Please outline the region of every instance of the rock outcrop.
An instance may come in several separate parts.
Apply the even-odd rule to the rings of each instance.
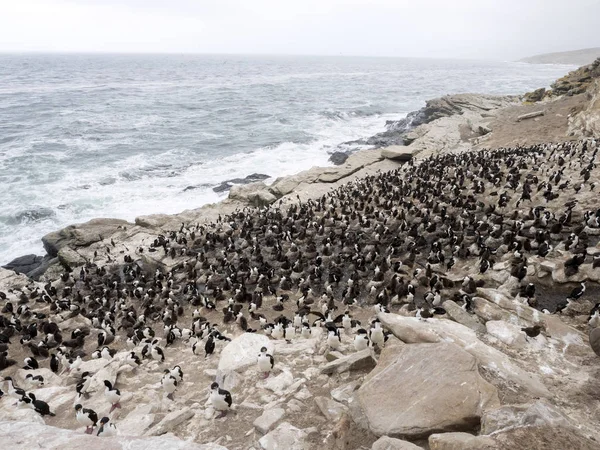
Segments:
[[[91,436],[63,429],[35,423],[7,422],[2,421],[0,425],[0,440],[4,450],[35,449],[39,448],[57,450],[74,450],[84,448],[88,448],[96,450],[143,450],[147,449],[158,450],[228,450],[224,447],[216,444],[198,444],[171,437],[149,437],[145,438],[121,436],[115,437],[101,437]]]
[[[377,436],[389,436],[416,439],[425,437],[441,431],[476,431],[485,410],[499,405],[497,390],[479,375],[476,359],[458,346],[450,343],[401,345],[384,348],[376,368],[368,375],[358,392],[361,405],[366,415],[370,430]]]

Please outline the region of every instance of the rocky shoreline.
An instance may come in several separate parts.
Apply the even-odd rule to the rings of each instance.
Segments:
[[[15,408],[13,396],[0,397],[0,439],[12,448],[137,448],[228,449],[421,450],[596,449],[600,440],[598,393],[599,387],[600,319],[592,313],[599,290],[600,226],[596,196],[600,177],[593,161],[599,150],[599,81],[595,80],[581,93],[523,106],[521,98],[463,94],[435,99],[370,142],[382,147],[353,153],[339,166],[314,168],[267,184],[260,180],[232,186],[226,201],[173,215],[160,214],[138,217],[134,223],[113,219],[97,219],[50,233],[42,239],[48,256],[22,259],[40,281],[0,268],[2,329],[13,329],[8,356],[17,362],[1,371],[49,404],[56,417],[43,417],[28,407]],[[329,328],[313,324],[309,335],[285,339],[247,330],[248,325],[259,328],[259,319],[251,315],[245,329],[227,307],[250,302],[242,293],[265,293],[261,311],[272,321],[282,313],[281,300],[263,284],[266,277],[270,287],[288,295],[287,309],[293,311],[309,300],[315,309],[332,304],[373,333],[376,318],[385,331],[386,342],[359,350],[353,340],[358,324],[341,327],[340,347],[332,347]],[[43,356],[38,370],[19,369],[30,348],[18,339],[39,314],[55,321],[65,340],[87,329],[83,361],[72,373],[54,373]],[[110,415],[121,435],[107,439],[84,435],[74,416],[75,386],[85,370],[93,375],[84,407],[108,411],[102,380],[118,385],[123,406]],[[125,330],[133,335],[136,325],[126,317],[133,305],[153,328],[167,357],[164,363],[148,356],[138,368],[126,363],[131,350]],[[200,313],[232,339],[217,343],[217,355],[192,352],[191,340],[170,338],[169,323],[187,327]],[[215,379],[233,393],[234,406],[225,419],[217,419],[205,390]],[[99,335],[110,331],[91,311],[93,303],[116,326],[111,357],[90,358]],[[185,374],[174,400],[162,396],[161,375],[177,363]],[[255,357],[263,345],[276,359],[271,376],[261,380]],[[43,374],[45,386],[32,389],[25,376]],[[242,284],[220,296],[217,287],[235,283],[238,275]],[[266,258],[274,271],[252,272]],[[531,184],[530,200],[519,198],[525,184]],[[238,268],[233,274],[223,272],[231,260]],[[481,148],[508,147],[512,149],[478,153]],[[351,299],[354,284],[361,284],[360,295]],[[446,256],[431,243],[444,241]],[[191,284],[201,289],[196,297],[187,292]],[[216,308],[200,302],[202,298],[214,300]],[[319,266],[327,267],[328,275],[321,279]],[[575,292],[585,280],[586,294]],[[309,266],[303,271],[294,264],[303,261]],[[246,230],[257,230],[255,242]],[[581,300],[562,303],[577,294]],[[545,114],[522,118],[539,110]]]
[[[42,239],[47,255],[26,255],[14,259],[2,267],[38,280],[50,267],[53,274],[62,269],[59,265],[70,267],[87,260],[91,253],[83,249],[96,242],[106,240],[115,235],[114,241],[122,242],[125,228],[132,234],[147,233],[146,237],[165,231],[165,226],[191,220],[203,222],[214,220],[220,212],[225,215],[237,207],[267,205],[279,200],[285,202],[299,194],[303,198],[315,197],[340,184],[356,178],[355,173],[359,172],[358,176],[378,170],[390,170],[395,167],[394,162],[405,162],[426,148],[430,152],[453,150],[465,145],[470,145],[473,137],[483,136],[489,132],[486,124],[498,109],[519,103],[519,96],[496,96],[473,94],[460,94],[427,101],[424,107],[408,114],[406,118],[385,124],[388,130],[365,140],[348,142],[344,145],[374,146],[372,150],[359,150],[353,153],[335,152],[330,158],[334,167],[318,167],[293,175],[276,179],[269,187],[262,182],[270,176],[263,174],[252,174],[244,178],[227,180],[214,188],[215,192],[231,191],[228,198],[218,203],[172,215],[155,214],[138,218],[132,223],[116,219],[94,219],[84,224],[76,224],[46,235]],[[469,127],[469,142],[464,139],[465,127]],[[190,186],[185,190],[192,190],[197,186]],[[314,193],[308,192],[314,188]],[[64,248],[60,256],[59,251]]]

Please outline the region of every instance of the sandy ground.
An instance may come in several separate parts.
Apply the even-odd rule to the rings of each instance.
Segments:
[[[573,140],[577,138],[567,136],[568,118],[582,110],[587,101],[585,93],[571,97],[562,98],[554,101],[532,104],[525,104],[498,110],[495,118],[490,121],[489,126],[494,132],[479,141],[478,148],[492,148],[522,145],[528,146],[540,143],[553,142],[561,142]],[[517,118],[521,115],[541,110],[546,111],[544,116],[518,122]]]

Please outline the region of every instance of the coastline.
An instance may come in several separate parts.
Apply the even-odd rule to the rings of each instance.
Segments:
[[[84,223],[74,224],[47,234],[41,238],[47,255],[25,255],[5,264],[4,269],[22,273],[35,280],[53,279],[66,268],[72,269],[87,262],[93,262],[111,241],[122,247],[118,251],[124,255],[161,235],[178,228],[182,223],[206,223],[216,221],[218,217],[249,206],[265,206],[273,203],[283,206],[299,199],[318,198],[327,192],[351,181],[382,171],[393,170],[412,157],[416,163],[429,156],[445,152],[458,152],[495,145],[500,146],[514,143],[515,117],[537,107],[522,104],[523,96],[498,96],[483,94],[456,94],[428,100],[423,108],[410,113],[403,119],[386,124],[387,130],[367,139],[343,144],[371,145],[375,148],[357,150],[344,157],[337,156],[337,165],[321,167],[317,166],[293,175],[278,178],[269,184],[259,181],[230,185],[228,197],[218,202],[172,214],[154,214],[136,217],[134,222],[109,218],[96,218]],[[531,128],[535,121],[522,122],[527,143],[531,144],[548,139],[547,130],[531,134]],[[564,140],[572,140],[566,134],[566,121],[561,128],[553,125],[554,139],[559,141],[564,127]],[[568,103],[567,108],[573,108],[572,103],[584,102],[581,95]],[[143,255],[154,264],[161,263],[149,255]],[[560,98],[547,104],[560,104],[565,101]]]
[[[600,225],[587,219],[596,209],[598,173],[593,163],[599,150],[596,130],[600,122],[600,80],[588,92],[524,105],[520,98],[461,94],[428,101],[430,119],[393,137],[403,144],[356,152],[342,166],[313,168],[268,184],[261,181],[234,188],[226,200],[173,215],[157,214],[137,217],[135,222],[100,218],[44,235],[44,245],[54,261],[39,283],[0,268],[0,289],[9,301],[24,307],[23,321],[51,319],[66,337],[87,330],[91,337],[80,345],[87,360],[63,378],[42,367],[49,386],[39,390],[40,398],[50,403],[56,417],[39,418],[37,412],[0,403],[0,435],[32,443],[39,432],[51,439],[86,441],[73,416],[73,405],[79,398],[72,388],[82,371],[91,371],[95,387],[84,405],[97,411],[109,410],[101,382],[107,378],[123,392],[123,406],[111,417],[123,436],[148,437],[168,433],[195,449],[193,442],[212,442],[209,448],[270,448],[269,441],[288,449],[282,442],[299,442],[299,448],[345,449],[372,448],[404,438],[414,448],[564,449],[569,445],[592,450],[600,438],[594,417],[600,337],[599,316],[593,326],[588,317],[599,289]],[[315,308],[326,306],[326,315],[347,311],[358,323],[342,330],[332,317],[308,324],[309,335],[262,333],[244,290],[260,295],[263,318],[276,324],[286,313],[300,315],[301,303],[310,296]],[[192,334],[199,314],[232,340],[219,343],[217,355],[196,354],[197,341],[170,337],[174,326],[189,326]],[[226,420],[214,419],[214,408],[200,399],[214,380],[232,392],[235,409]],[[125,341],[147,325],[167,353],[162,361]],[[162,369],[175,365],[185,372],[184,386],[174,398],[160,397]],[[359,326],[377,330],[376,318],[386,332],[380,343],[360,350],[355,344]],[[24,386],[29,372],[17,366],[31,348],[12,342],[13,367],[6,371]],[[276,360],[273,374],[260,381],[255,356],[263,343]],[[252,314],[245,326],[229,314],[237,303]],[[94,357],[110,332],[115,357]],[[568,300],[581,281],[589,281],[587,295],[577,302]],[[514,173],[533,185],[530,201],[521,205],[523,190]],[[213,221],[236,210],[244,211],[211,228],[189,226]],[[137,348],[144,362],[127,368],[126,357]],[[328,340],[329,325],[342,334],[337,350]],[[114,333],[100,319],[115,310]],[[270,270],[266,292],[256,266]],[[433,242],[443,242],[448,255],[433,253]],[[550,175],[557,190],[538,188]],[[534,214],[538,208],[553,219],[548,224]],[[320,201],[324,194],[353,181],[349,186]],[[573,270],[573,261],[580,252],[587,256]],[[132,309],[144,322],[127,320]],[[520,153],[519,145],[543,145]],[[477,149],[511,147],[479,154]],[[358,293],[346,295],[357,279]],[[554,174],[565,171],[561,187]],[[31,434],[26,421],[39,423]],[[546,144],[573,140],[564,147]],[[388,275],[377,280],[381,266]],[[537,240],[543,229],[549,240]],[[296,262],[307,266],[294,272]],[[322,261],[328,272],[318,273]],[[287,276],[295,283],[282,286]],[[522,253],[512,245],[523,243]]]

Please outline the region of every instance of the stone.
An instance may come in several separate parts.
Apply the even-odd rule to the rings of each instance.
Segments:
[[[365,150],[351,155],[344,164],[340,166],[323,168],[317,178],[317,181],[323,183],[333,183],[351,175],[368,165],[372,164],[383,159],[378,150]]]
[[[280,394],[294,383],[294,378],[292,373],[288,370],[284,370],[276,376],[271,376],[259,384],[260,387],[270,390],[276,394]]]
[[[244,333],[230,341],[221,351],[218,367],[218,372],[221,374],[231,371],[235,371],[249,366],[257,364],[257,358],[262,347],[267,347],[269,353],[273,355],[274,346],[272,341],[266,335],[255,333]]]
[[[529,119],[537,117],[542,116],[545,114],[545,111],[541,110],[540,111],[536,111],[520,115],[517,118],[518,123],[520,121]]]
[[[546,89],[544,88],[540,88],[525,94],[524,97],[524,101],[527,102],[536,102],[541,101],[546,93]]]
[[[176,427],[182,423],[192,418],[196,413],[189,408],[180,408],[182,409],[177,409],[167,414],[157,425],[153,427],[148,431],[146,433],[147,436],[159,436],[166,433],[172,431]]]
[[[308,448],[306,443],[307,433],[287,422],[283,422],[278,426],[260,439],[259,442],[263,450],[305,450]]]
[[[516,427],[541,426],[547,425],[558,427],[567,427],[572,426],[566,415],[556,407],[552,405],[546,400],[538,400],[530,404],[512,405],[506,405],[486,411],[482,418],[481,429],[482,434],[488,435]]]
[[[326,397],[315,397],[315,402],[323,415],[330,421],[335,422],[341,419],[342,416],[348,412],[348,408],[342,404],[335,401]]]
[[[417,344],[401,346],[386,347],[382,352],[376,368],[367,376],[358,391],[359,400],[368,420],[370,430],[376,435],[415,439],[423,438],[442,431],[471,431],[477,429],[484,409],[499,405],[497,390],[479,375],[476,359],[470,354],[455,344],[443,342],[435,344]]]
[[[526,336],[519,326],[502,321],[488,321],[485,325],[488,333],[496,338],[506,345],[517,348],[522,348],[527,345]]]
[[[12,270],[18,273],[22,274],[26,274],[34,270],[42,264],[43,257],[33,254],[29,254],[14,259],[2,267],[8,270]]]
[[[262,434],[266,434],[273,429],[274,426],[282,419],[285,414],[285,410],[281,408],[273,408],[266,411],[253,422],[254,427]]]
[[[371,450],[422,450],[422,448],[412,443],[402,440],[386,436],[382,436],[372,445]]]
[[[354,395],[357,389],[361,386],[361,382],[357,380],[347,384],[339,386],[331,391],[331,397],[335,400],[339,402],[348,402]]]
[[[412,148],[400,145],[395,145],[387,147],[381,149],[381,156],[387,159],[390,159],[396,161],[410,161],[413,155]]]
[[[333,153],[329,157],[328,161],[332,162],[335,165],[340,165],[345,163],[349,156],[349,154],[345,152],[341,152],[337,151]]]
[[[58,428],[36,423],[10,422],[0,421],[0,440],[3,450],[34,449],[65,450],[79,450],[86,448],[97,450],[226,450],[228,448],[215,444],[198,444],[173,437],[130,437],[122,436],[99,438],[93,435],[86,435],[81,432]]]
[[[446,311],[449,317],[450,317],[457,322],[470,328],[474,331],[478,333],[485,333],[486,329],[479,319],[477,315],[471,314],[466,311],[453,301],[451,300],[446,300],[442,305]]]
[[[599,446],[598,442],[590,439],[582,435],[577,429],[571,428],[555,427],[546,425],[537,427],[519,427],[510,429],[493,435],[493,439],[497,442],[499,449],[506,450],[518,449],[537,450],[564,450],[568,449],[587,450],[597,450]]]
[[[589,337],[590,345],[592,349],[596,354],[596,355],[600,356],[600,327],[593,329],[590,333]]]
[[[445,319],[432,319],[425,321],[410,317],[405,317],[395,314],[379,313],[378,317],[384,327],[388,329],[400,340],[407,343],[437,342],[450,341],[464,349],[469,353],[476,357],[480,367],[484,369],[492,377],[495,386],[502,386],[507,383],[535,397],[551,397],[551,394],[537,373],[528,372],[521,368],[514,359],[500,351],[484,343],[479,339],[474,331],[458,323]]]
[[[155,423],[155,416],[152,412],[152,405],[139,405],[123,419],[119,421],[119,431],[120,435],[141,436]]]
[[[256,181],[258,182],[249,183],[245,185],[235,185],[231,187],[228,199],[239,201],[257,207],[267,206],[277,200],[277,197],[269,191],[267,185],[261,181]]]
[[[71,225],[60,230],[49,233],[42,238],[42,242],[46,251],[50,256],[54,257],[58,256],[59,250],[64,247],[76,248],[77,247],[85,247],[108,238],[120,229],[134,225],[124,220],[99,218],[80,224]]]
[[[73,268],[84,265],[88,261],[74,250],[68,247],[62,247],[58,252],[58,260],[64,267],[69,268]]]
[[[434,434],[429,437],[428,443],[431,450],[500,450],[500,448],[493,438],[486,436],[475,436],[471,434],[462,432],[449,432],[451,433]]]
[[[326,364],[321,369],[321,373],[325,374],[342,373],[348,371],[370,370],[375,367],[376,363],[375,359],[373,357],[370,349],[365,349],[342,358],[337,359]]]

